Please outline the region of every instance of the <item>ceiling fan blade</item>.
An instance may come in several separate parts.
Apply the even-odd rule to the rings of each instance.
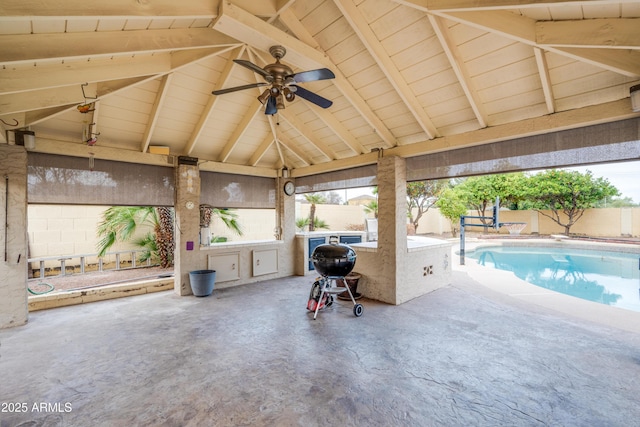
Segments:
[[[294,83],[300,83],[312,81],[331,79],[335,78],[334,73],[330,70],[326,68],[321,69],[313,70],[297,73],[286,77],[292,77]]]
[[[299,86],[291,85],[291,86],[296,88],[295,93],[298,96],[323,108],[329,108],[333,103],[333,102],[319,95],[305,89]]]
[[[268,83],[253,83],[255,84],[251,84],[240,86],[224,89],[216,90],[211,93],[214,95],[219,95],[237,91],[245,90],[246,89],[255,88],[268,85]]]
[[[259,74],[265,78],[270,77],[270,74],[268,73],[260,67],[256,65],[249,61],[245,60],[234,59],[233,61],[238,64],[243,66]]]

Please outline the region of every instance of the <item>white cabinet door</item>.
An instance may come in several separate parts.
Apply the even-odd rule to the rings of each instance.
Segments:
[[[233,253],[228,253],[212,255],[208,255],[208,269],[216,271],[216,282],[221,282],[233,280],[238,280],[240,277],[239,271],[240,259],[240,255],[238,251]]]
[[[272,273],[276,273],[278,270],[278,258],[277,249],[270,249],[266,250],[253,250],[253,276],[257,276]]]

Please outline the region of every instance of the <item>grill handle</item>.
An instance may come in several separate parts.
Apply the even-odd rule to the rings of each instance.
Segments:
[[[329,239],[329,243],[332,244],[338,244],[339,242],[339,237],[337,236],[330,236]]]

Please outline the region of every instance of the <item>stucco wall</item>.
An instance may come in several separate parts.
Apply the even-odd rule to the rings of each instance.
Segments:
[[[640,207],[632,208],[610,208],[588,209],[583,216],[570,230],[572,234],[581,234],[596,237],[640,237]],[[564,228],[556,223],[551,219],[536,211],[516,211],[500,210],[500,222],[523,222],[527,224],[520,234],[534,234],[547,235],[564,233]],[[428,213],[420,220],[418,234],[424,234],[428,233],[439,234],[450,231],[450,221],[440,216],[438,209],[430,209]],[[500,229],[500,234],[509,234],[508,230],[504,227]],[[476,211],[469,211],[469,215],[477,215]],[[480,232],[483,228],[473,228]],[[486,215],[492,215],[488,209]]]
[[[0,329],[25,324],[28,318],[26,282],[27,278],[27,240],[24,232],[26,228],[27,188],[27,155],[24,147],[0,144],[0,177],[2,181],[0,195],[2,234],[1,243],[4,249],[3,262],[0,262]]]

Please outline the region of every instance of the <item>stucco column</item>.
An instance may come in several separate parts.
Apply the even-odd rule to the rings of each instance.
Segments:
[[[200,178],[198,166],[179,164],[176,169],[175,186],[175,211],[176,219],[174,265],[174,274],[175,278],[174,293],[183,296],[192,294],[189,279],[189,271],[202,269],[199,263],[199,249],[200,216],[199,212],[200,196]]]
[[[295,194],[288,196],[284,193],[283,188],[286,181],[296,181],[293,179],[280,177],[276,179],[277,205],[280,235],[279,238],[283,241],[283,245],[279,250],[279,266],[280,274],[286,276],[295,274],[295,236],[296,232],[295,219]]]
[[[27,249],[27,153],[23,146],[0,145],[0,192],[1,218],[0,225],[3,229],[1,234],[2,253],[0,261],[0,328],[6,328],[25,324],[28,319],[27,286],[27,260],[28,256]]]
[[[381,282],[386,283],[385,288],[377,290],[382,294],[374,296],[376,299],[393,304],[397,304],[397,285],[404,263],[407,251],[407,224],[406,179],[406,159],[394,156],[380,158],[377,167],[378,189],[378,236],[377,249],[379,258],[382,262],[381,269]]]

